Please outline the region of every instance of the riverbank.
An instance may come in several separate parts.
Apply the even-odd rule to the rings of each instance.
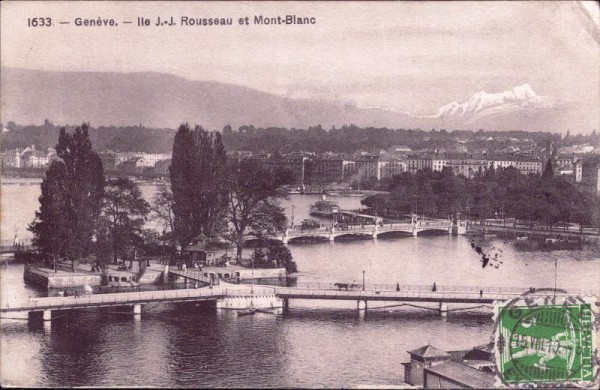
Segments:
[[[554,246],[558,249],[571,249],[570,245],[575,243],[596,245],[600,244],[600,236],[595,232],[590,231],[583,233],[577,231],[551,230],[531,229],[508,226],[485,226],[470,224],[467,227],[467,235],[476,236],[494,236],[506,239],[523,241],[530,240],[544,242],[546,247],[550,248]]]

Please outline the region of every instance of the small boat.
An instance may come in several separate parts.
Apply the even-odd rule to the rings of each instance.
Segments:
[[[253,308],[248,308],[250,309],[245,309],[237,311],[237,315],[240,316],[254,315],[258,310]]]
[[[326,196],[324,194],[321,199],[310,206],[310,212],[309,210],[310,215],[315,215],[323,217],[332,217],[339,213],[339,205],[335,202],[326,200]]]
[[[276,309],[274,309],[268,308],[270,309],[253,309],[257,312],[263,313],[266,314],[276,314],[274,310]]]

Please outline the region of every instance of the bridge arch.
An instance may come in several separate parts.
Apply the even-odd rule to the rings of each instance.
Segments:
[[[244,247],[253,248],[259,246],[261,246],[261,244],[266,244],[276,242],[282,243],[282,239],[278,237],[271,237],[259,238],[261,239],[251,236],[244,239]]]
[[[413,237],[413,233],[410,231],[402,230],[399,230],[395,231],[388,231],[378,232],[376,235],[377,238],[381,238],[385,239],[392,238]]]
[[[358,240],[363,240],[370,239],[374,238],[372,233],[358,232],[344,232],[342,233],[336,234],[334,237],[334,241],[338,241],[351,240],[353,239]]]
[[[418,229],[417,231],[417,235],[420,236],[435,236],[440,235],[449,234],[449,232],[448,228],[438,227],[434,227],[430,228],[426,228]]]
[[[304,235],[302,236],[292,237],[288,239],[287,243],[290,244],[314,243],[317,242],[328,242],[329,238],[322,235]]]

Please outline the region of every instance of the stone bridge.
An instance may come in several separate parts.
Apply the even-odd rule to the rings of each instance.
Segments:
[[[417,236],[419,232],[430,231],[441,231],[456,235],[466,233],[466,223],[463,221],[439,220],[426,220],[407,223],[389,223],[370,225],[354,225],[339,227],[324,227],[313,229],[288,229],[280,235],[270,236],[269,239],[281,241],[286,244],[294,239],[303,238],[313,238],[333,241],[339,237],[361,236],[367,238],[377,239],[380,235],[388,233],[403,233],[410,235]]]

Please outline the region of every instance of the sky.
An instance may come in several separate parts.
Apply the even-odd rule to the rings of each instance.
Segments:
[[[151,71],[169,73],[190,79],[215,81],[241,85],[289,97],[331,100],[367,107],[378,107],[423,115],[434,114],[439,107],[453,101],[462,102],[478,91],[500,92],[528,82],[537,94],[590,107],[589,113],[600,121],[600,63],[600,22],[597,2],[501,2],[348,2],[237,3],[157,2],[1,2],[1,66],[46,70],[124,72]],[[165,18],[172,16],[178,24],[181,17],[232,17],[234,26],[184,26],[136,27],[136,17],[148,17],[154,24],[158,16]],[[239,17],[289,15],[316,17],[315,25],[238,25]],[[77,18],[114,18],[120,25],[116,27],[76,27],[73,22]],[[27,17],[52,17],[53,27],[27,27]],[[57,25],[58,21],[70,21],[69,25]],[[121,24],[127,19],[135,22],[130,25]]]

